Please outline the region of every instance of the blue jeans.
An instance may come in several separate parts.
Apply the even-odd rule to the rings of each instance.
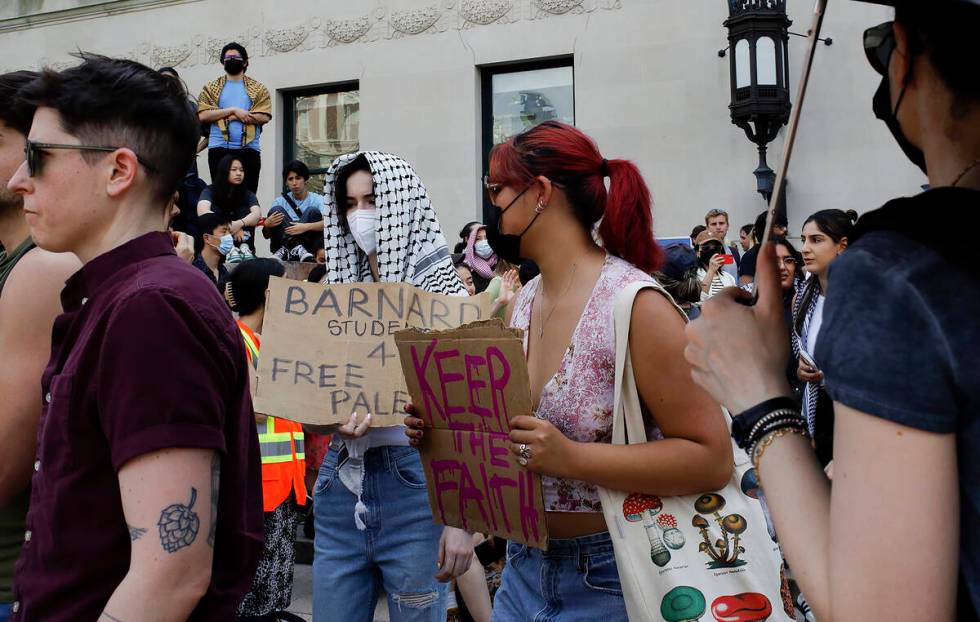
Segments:
[[[9,617],[11,614],[12,603],[0,603],[0,622],[8,622]]]
[[[365,471],[362,500],[369,510],[363,518],[367,529],[359,532],[354,521],[355,497],[338,478],[338,452],[332,448],[323,461],[314,490],[315,540],[313,613],[315,621],[372,622],[380,588],[387,594],[391,622],[446,622],[447,586],[435,579],[439,542],[444,527],[434,523],[429,505],[423,468],[417,451],[410,447],[384,447],[369,450],[364,457]]]
[[[550,539],[548,552],[511,542],[507,545],[507,565],[504,570],[500,587],[495,596],[492,617],[493,622],[596,622],[627,622],[627,613],[611,539],[607,532],[570,539]]]

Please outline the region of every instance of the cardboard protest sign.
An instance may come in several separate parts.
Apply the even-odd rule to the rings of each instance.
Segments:
[[[431,294],[407,284],[371,283],[325,285],[271,278],[262,337],[262,348],[254,403],[256,412],[314,425],[346,423],[353,412],[372,414],[372,427],[402,425],[404,417],[403,407],[409,400],[394,340],[394,333],[409,327],[444,329],[488,317],[490,306],[489,295],[466,297]]]
[[[518,464],[508,437],[510,420],[515,416],[532,414],[529,379],[519,330],[505,328],[499,320],[472,324],[453,330],[428,332],[409,330],[398,333],[395,337],[409,392],[418,414],[427,423],[426,440],[421,450],[430,503],[437,522],[474,532],[489,533],[540,548],[546,548],[547,533],[540,477]]]

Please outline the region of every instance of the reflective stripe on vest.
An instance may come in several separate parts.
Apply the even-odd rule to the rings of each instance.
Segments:
[[[262,464],[282,463],[294,461],[293,448],[295,442],[296,460],[305,460],[305,444],[303,432],[275,432],[275,417],[266,417],[266,431],[258,434]]]

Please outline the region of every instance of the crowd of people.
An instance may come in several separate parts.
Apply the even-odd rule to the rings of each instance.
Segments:
[[[264,215],[256,195],[262,126],[272,118],[269,91],[247,75],[248,51],[232,42],[219,55],[226,72],[192,101],[175,71],[86,53],[74,68],[0,74],[0,350],[9,364],[0,385],[0,564],[0,621],[289,620],[297,531],[312,515],[314,620],[370,620],[383,593],[392,620],[442,622],[448,614],[483,621],[629,619],[620,530],[603,513],[602,491],[629,491],[646,500],[701,494],[697,511],[716,516],[735,579],[749,584],[768,562],[781,569],[781,603],[751,592],[733,596],[754,618],[710,604],[715,620],[975,620],[980,599],[979,458],[980,367],[970,362],[979,343],[980,291],[964,244],[951,242],[945,224],[980,201],[980,91],[971,36],[980,28],[980,6],[972,0],[943,0],[930,8],[898,1],[895,20],[867,30],[864,49],[883,80],[873,106],[909,157],[928,173],[931,189],[862,215],[833,208],[815,211],[794,234],[778,212],[766,240],[766,211],[729,240],[729,214],[712,208],[686,244],[657,244],[649,187],[633,162],[606,157],[582,130],[556,121],[540,123],[492,148],[484,182],[490,218],[464,226],[451,253],[422,179],[405,159],[379,150],[339,156],[326,173],[322,195],[309,190],[307,165],[292,161],[281,170],[284,189]],[[523,333],[534,415],[511,420],[510,450],[522,467],[541,476],[549,539],[546,551],[434,522],[419,450],[427,441],[425,425],[410,404],[402,427],[371,427],[371,413],[357,413],[320,436],[294,422],[254,413],[249,389],[261,355],[268,279],[285,275],[287,261],[318,263],[308,280],[318,283],[402,282],[438,295],[487,295],[494,315]],[[628,347],[647,442],[615,443],[617,338],[613,317],[622,291],[642,286],[629,312]],[[719,514],[718,494],[747,460],[755,467],[741,481],[740,491],[761,501],[776,549],[752,551],[755,563],[737,565],[745,517]],[[645,520],[653,565],[686,554],[675,516],[623,508],[628,521]],[[678,585],[645,620],[698,620],[708,609],[697,586]],[[201,182],[194,161],[207,148],[212,185]],[[705,518],[693,517],[704,538],[697,551],[713,550]],[[270,241],[272,257],[257,257],[256,231]],[[941,538],[926,524],[939,516],[947,526]]]

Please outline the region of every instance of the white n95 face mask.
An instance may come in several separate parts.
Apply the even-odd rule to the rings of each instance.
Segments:
[[[377,234],[376,236],[378,217],[376,209],[366,210],[362,209],[358,209],[346,217],[349,228],[356,243],[366,255],[371,255],[377,251]]]

